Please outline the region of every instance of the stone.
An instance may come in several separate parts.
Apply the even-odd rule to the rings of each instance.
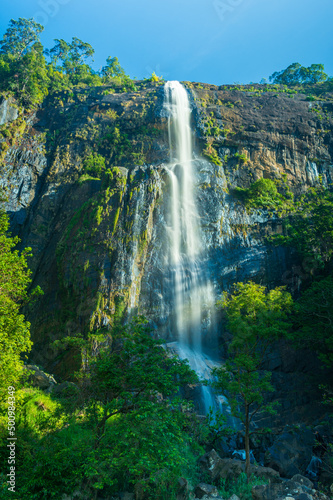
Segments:
[[[310,479],[299,474],[297,474],[292,477],[292,481],[296,482],[305,486],[310,489],[312,489],[314,486],[311,480]]]
[[[312,454],[312,449],[315,441],[313,433],[303,425],[296,427],[286,426],[284,430],[271,447],[267,451],[265,455],[265,465],[276,470],[284,477],[290,478],[305,471],[311,460]]]
[[[207,474],[214,483],[218,479],[235,480],[243,473],[245,472],[245,463],[239,460],[231,459],[221,459],[214,449],[199,458],[199,464],[203,472]],[[262,479],[268,480],[271,483],[277,483],[281,481],[280,475],[277,471],[270,468],[251,465],[250,468],[250,473]]]
[[[198,499],[202,499],[206,496],[213,498],[213,497],[217,498],[219,494],[216,487],[212,485],[204,483],[200,483],[194,490],[194,493]]]
[[[188,499],[190,486],[189,483],[186,478],[181,477],[181,478],[178,479],[177,488],[176,500],[186,500]]]
[[[119,495],[119,496],[121,500],[134,500],[134,493],[126,492],[124,492]]]
[[[31,381],[32,385],[39,388],[43,390],[51,389],[56,383],[55,378],[51,375],[47,374],[34,365],[25,365],[25,369],[29,371],[29,380]]]
[[[4,98],[0,104],[0,126],[13,121],[18,117],[18,109],[11,104],[10,100]]]
[[[253,500],[318,500],[316,499],[325,500],[329,500],[327,496],[314,490],[299,482],[293,480],[289,480],[278,484],[264,485],[257,485],[252,488],[252,494]],[[297,478],[301,481],[307,479],[300,476]]]
[[[214,449],[199,458],[198,462],[200,467],[204,473],[208,473],[207,474],[213,482],[217,478],[218,478],[223,467],[222,460],[219,456]]]
[[[237,495],[233,494],[228,500],[240,500],[240,499]]]

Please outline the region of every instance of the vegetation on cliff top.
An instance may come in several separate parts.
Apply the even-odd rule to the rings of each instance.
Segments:
[[[0,90],[12,93],[18,101],[26,107],[32,107],[38,105],[48,94],[56,91],[69,90],[76,86],[96,86],[106,84],[112,84],[114,92],[136,91],[136,84],[124,71],[116,57],[108,57],[105,65],[100,72],[95,72],[89,64],[95,52],[91,45],[73,36],[71,43],[57,38],[54,47],[45,50],[38,37],[44,28],[32,19],[19,18],[18,20],[11,20],[9,26],[0,43]],[[160,78],[153,74],[149,80],[156,83],[160,83]],[[50,59],[48,63],[45,55]]]

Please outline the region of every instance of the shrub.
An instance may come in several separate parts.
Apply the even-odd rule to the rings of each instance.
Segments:
[[[249,208],[264,208],[276,211],[282,212],[293,209],[292,199],[293,201],[293,196],[286,186],[286,197],[278,192],[278,182],[270,179],[261,178],[253,183],[249,188],[234,188],[234,195],[242,201]]]
[[[100,178],[105,169],[105,158],[97,153],[90,153],[85,159],[83,163],[85,173],[89,174],[95,177]]]

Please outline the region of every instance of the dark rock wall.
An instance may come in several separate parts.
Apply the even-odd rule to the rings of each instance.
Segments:
[[[32,247],[33,257],[30,263],[34,274],[34,286],[39,284],[45,292],[43,298],[26,312],[32,324],[32,337],[35,343],[32,360],[57,376],[66,378],[80,361],[71,353],[60,353],[49,347],[51,342],[61,337],[102,327],[136,312],[148,316],[157,335],[172,341],[172,296],[167,277],[166,249],[168,242],[167,228],[170,190],[165,169],[169,157],[166,120],[163,108],[163,86],[147,85],[137,92],[113,95],[108,87],[84,88],[50,97],[34,116],[10,114],[1,104],[4,126],[9,118],[14,128],[17,120],[26,119],[27,127],[7,148],[2,167],[1,185],[7,187],[10,196],[7,206],[12,222],[12,231],[22,239],[21,245]],[[306,275],[301,269],[296,253],[287,248],[271,248],[265,244],[265,235],[281,231],[281,220],[262,209],[248,213],[232,194],[232,187],[247,187],[261,176],[281,180],[297,195],[318,181],[318,175],[326,185],[332,182],[333,171],[332,112],[332,95],[324,95],[320,101],[308,102],[305,95],[282,92],[268,92],[266,86],[244,87],[220,87],[186,82],[193,108],[193,134],[195,147],[196,193],[204,246],[203,264],[217,296],[234,282],[253,279],[269,286],[287,285],[294,293]],[[92,152],[103,156],[110,176],[103,182],[84,173],[85,158]],[[277,356],[273,369],[282,395],[285,379],[283,353]],[[313,361],[300,370],[303,385],[313,373]],[[219,327],[222,355],[228,339],[227,333]],[[292,404],[296,407],[308,404],[301,393]],[[290,371],[298,372],[295,357]],[[207,329],[207,345],[212,343]],[[288,411],[292,421],[293,409]]]

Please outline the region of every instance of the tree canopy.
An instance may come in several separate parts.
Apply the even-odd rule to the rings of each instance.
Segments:
[[[332,258],[333,254],[333,193],[328,189],[321,185],[317,187],[308,189],[296,206],[293,214],[285,221],[284,228],[284,234],[271,237],[270,241],[276,244],[285,244],[294,246],[306,261],[307,265],[307,269],[312,275],[317,270],[326,266]]]
[[[328,79],[328,75],[324,71],[324,64],[313,64],[308,67],[304,67],[297,63],[293,63],[284,70],[279,72],[275,72],[268,78],[272,83],[279,84],[288,85],[305,84],[309,84],[322,83]]]
[[[39,34],[43,31],[44,27],[36,22],[32,19],[19,18],[18,20],[11,19],[9,26],[3,38],[0,42],[0,54],[5,54],[20,57],[28,52],[35,43],[39,41]]]
[[[56,498],[65,492],[69,493],[79,484],[84,484],[87,493],[92,499],[100,489],[109,497],[120,491],[138,489],[145,493],[145,498],[162,498],[161,489],[170,490],[186,467],[191,453],[191,439],[185,429],[188,418],[181,408],[189,404],[179,398],[179,387],[184,384],[197,382],[197,376],[184,361],[167,353],[159,341],[153,339],[145,321],[139,317],[130,324],[115,326],[111,331],[100,332],[85,340],[71,337],[58,342],[65,347],[74,342],[82,348],[84,364],[77,380],[79,388],[67,401],[67,428],[58,429],[57,433],[51,432],[34,447],[27,459],[32,466],[20,472],[24,479],[22,492],[41,496],[44,491]]]
[[[267,292],[264,286],[249,282],[249,283],[236,283],[234,292],[230,295],[224,292],[220,305],[225,310],[228,322],[227,326],[233,336],[229,346],[230,357],[224,366],[215,370],[218,379],[216,387],[226,393],[229,398],[232,414],[241,420],[244,426],[246,461],[246,472],[249,477],[250,457],[250,446],[249,442],[250,426],[256,416],[261,412],[275,413],[274,404],[265,401],[265,394],[274,390],[270,382],[271,374],[263,369],[263,365],[266,360],[266,356],[269,349],[275,341],[285,336],[289,330],[291,325],[288,316],[293,304],[291,295],[282,288],[276,288]]]
[[[0,401],[9,385],[14,385],[19,378],[22,370],[23,363],[21,355],[30,351],[32,344],[30,340],[30,325],[20,312],[21,305],[29,299],[28,288],[31,282],[31,272],[28,267],[27,259],[31,254],[31,249],[27,248],[21,253],[14,249],[19,241],[17,237],[11,237],[8,233],[9,224],[8,217],[3,211],[0,211]],[[39,287],[34,293],[40,293]]]

